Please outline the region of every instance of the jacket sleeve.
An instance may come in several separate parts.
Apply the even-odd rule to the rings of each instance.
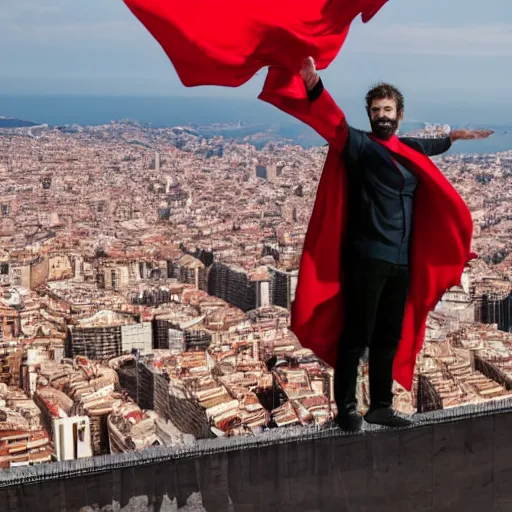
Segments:
[[[449,136],[445,137],[439,138],[428,138],[406,137],[404,141],[406,143],[410,142],[409,146],[413,147],[415,146],[421,148],[421,152],[427,156],[436,156],[444,153],[449,150],[452,144],[451,140]]]
[[[312,102],[308,96],[308,92],[302,79],[299,74],[293,74],[281,68],[270,68],[262,91],[258,98],[275,106],[281,110],[295,117],[310,126],[334,148],[340,152],[344,149],[348,134],[348,126],[344,114],[327,91],[321,86],[320,94]]]
[[[309,102],[317,101],[320,97],[324,91],[324,86],[322,81],[320,77],[316,85],[311,90],[307,90],[307,94]]]

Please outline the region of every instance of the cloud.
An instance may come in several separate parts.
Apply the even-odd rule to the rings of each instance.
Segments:
[[[405,54],[427,54],[461,56],[512,56],[512,24],[500,24],[493,24],[458,27],[438,27],[422,24],[400,25],[396,24],[386,26],[374,24],[363,27],[358,26],[354,28],[351,35],[348,39],[346,50],[354,53]]]
[[[17,41],[32,41],[36,40],[38,44],[57,41],[63,44],[71,44],[75,41],[120,39],[124,41],[131,39],[135,40],[140,39],[142,31],[139,25],[121,0],[88,0],[84,1],[68,0],[0,0],[0,3],[7,2],[7,8],[0,8],[0,33]]]
[[[136,41],[141,39],[141,31],[139,26],[129,22],[112,20],[114,21],[86,22],[78,22],[61,24],[57,23],[53,24],[33,24],[28,28],[26,23],[10,23],[2,27],[2,32],[11,39],[20,40],[27,40],[27,29],[32,42],[36,40],[47,42],[59,42],[67,44],[71,42],[80,41],[110,41],[114,39],[120,41]]]
[[[49,15],[52,16],[57,15],[63,3],[56,0],[46,0],[43,2],[39,0],[4,0],[5,3],[0,11],[0,20],[8,20],[12,22],[25,22],[29,20],[45,18]]]

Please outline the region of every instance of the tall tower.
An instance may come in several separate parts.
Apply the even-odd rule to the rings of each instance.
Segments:
[[[158,172],[160,171],[160,154],[157,152],[155,152],[155,171]]]
[[[267,181],[269,182],[274,182],[277,176],[277,169],[275,164],[270,164],[267,168]]]

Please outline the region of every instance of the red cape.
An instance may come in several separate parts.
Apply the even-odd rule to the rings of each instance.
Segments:
[[[329,142],[330,147],[318,188],[315,204],[305,240],[295,300],[292,306],[291,327],[303,346],[312,350],[330,365],[335,365],[337,348],[343,327],[343,294],[342,244],[346,228],[345,194],[346,190],[345,166],[342,152],[348,132],[345,116],[325,89],[316,102],[308,101],[304,84],[300,77],[279,69],[271,69],[260,98],[307,123]],[[400,345],[394,361],[393,376],[396,381],[410,391],[412,386],[416,357],[423,344],[427,315],[436,305],[447,289],[459,284],[465,264],[477,255],[470,252],[473,228],[471,214],[463,199],[430,159],[400,142],[396,136],[389,141],[375,140],[400,157],[417,176],[420,182],[415,197],[411,259],[411,282]]]
[[[135,16],[141,21],[160,44],[172,62],[184,86],[219,85],[235,87],[244,84],[263,67],[278,65],[297,73],[304,57],[314,56],[318,70],[327,67],[338,53],[347,35],[350,24],[357,15],[361,14],[364,22],[369,21],[388,0],[123,0]]]

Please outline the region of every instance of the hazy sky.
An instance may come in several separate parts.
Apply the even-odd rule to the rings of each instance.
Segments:
[[[423,95],[430,101],[452,101],[489,104],[507,100],[512,81],[512,0],[489,0],[481,4],[475,0],[391,0],[369,24],[364,25],[358,20],[354,24],[346,45],[330,69],[323,73],[324,80],[333,94],[352,97],[359,96],[373,83],[380,80],[388,80],[399,86],[416,101]],[[0,0],[0,93],[43,93],[149,95],[222,95],[255,96],[261,87],[262,75],[237,90],[217,88],[184,88],[178,80],[172,66],[159,46],[120,0]],[[489,12],[482,10],[485,5],[489,6]]]

